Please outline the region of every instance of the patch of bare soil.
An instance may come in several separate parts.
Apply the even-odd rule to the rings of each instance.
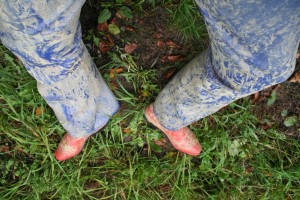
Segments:
[[[157,69],[158,71],[157,83],[159,87],[163,87],[177,71],[190,61],[194,57],[208,45],[208,41],[206,37],[198,41],[189,38],[185,38],[176,27],[171,27],[169,23],[171,19],[167,10],[167,9],[162,6],[157,6],[154,8],[149,5],[145,5],[144,11],[140,13],[133,11],[133,19],[120,19],[117,15],[113,17],[107,22],[115,24],[120,28],[121,33],[117,35],[110,34],[98,35],[100,39],[100,43],[110,44],[108,48],[101,52],[98,47],[93,44],[92,39],[88,45],[91,54],[94,58],[95,63],[99,66],[106,64],[111,60],[108,55],[109,51],[114,52],[118,50],[128,53],[135,57],[136,64],[144,69]],[[84,37],[92,32],[97,35],[97,16],[100,12],[100,8],[85,4],[82,10],[81,17],[82,28]],[[134,44],[132,53],[130,50]],[[113,9],[112,11],[113,15],[115,13]],[[102,73],[106,73],[105,69]],[[103,25],[99,28],[102,29]],[[124,83],[126,89],[126,83]]]
[[[259,93],[258,102],[254,108],[254,112],[259,119],[260,119],[262,128],[267,129],[271,127],[276,127],[284,134],[291,137],[298,138],[300,137],[300,84],[299,80],[294,80],[299,77],[300,71],[300,60],[298,57],[296,66],[295,71],[289,80],[293,82],[287,81],[278,85],[278,86],[267,88],[269,89],[264,90]],[[268,106],[267,101],[270,96],[272,91],[276,91],[275,101],[272,105]],[[287,121],[292,118],[296,118],[296,122],[291,124],[291,126],[287,125]]]

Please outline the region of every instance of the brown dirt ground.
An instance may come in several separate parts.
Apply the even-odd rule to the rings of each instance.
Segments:
[[[272,127],[277,127],[284,134],[291,137],[298,138],[299,140],[300,134],[300,83],[294,83],[287,81],[275,86],[271,87],[260,92],[259,95],[258,101],[255,106],[253,110],[255,114],[261,122],[261,126],[266,129]],[[285,119],[291,116],[295,116],[299,119],[295,126],[287,127],[283,124]],[[275,89],[277,94],[275,102],[270,106],[267,105],[267,99],[271,93]],[[295,71],[291,77],[300,72],[300,60],[298,57],[296,66]],[[287,110],[287,115],[282,117],[281,113],[283,110]],[[270,122],[266,122],[266,118],[268,121]]]
[[[117,45],[123,53],[126,44],[135,43],[137,47],[132,54],[136,58],[136,63],[144,69],[159,69],[159,75],[157,84],[162,87],[166,84],[175,72],[187,63],[201,51],[204,47],[208,45],[207,37],[202,40],[196,41],[192,39],[186,38],[174,27],[169,27],[170,16],[165,8],[159,6],[155,8],[146,5],[143,13],[134,13],[134,17],[129,20],[120,19],[114,16],[113,19],[120,29],[123,30],[119,35],[115,36],[110,34],[110,35],[114,42],[114,46],[110,49],[112,51],[116,50]],[[83,33],[83,37],[88,34],[88,30],[92,29],[96,32],[98,12],[99,14],[101,8],[92,7],[87,4],[82,8],[81,19]],[[98,66],[108,63],[110,59],[107,55],[100,52],[90,40],[91,52],[92,56],[97,57],[95,61]],[[180,47],[175,48],[171,48],[166,45],[167,41],[172,41]],[[174,62],[170,62],[165,58],[168,56],[178,56],[178,60]],[[132,27],[133,31],[129,31],[127,27]],[[100,40],[108,41],[103,36]],[[162,42],[161,47],[158,47],[158,42]],[[105,69],[102,73],[106,73]]]

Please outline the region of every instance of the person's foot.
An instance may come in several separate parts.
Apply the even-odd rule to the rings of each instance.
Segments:
[[[168,138],[173,146],[178,150],[185,153],[193,156],[197,156],[200,154],[201,150],[201,146],[199,142],[193,132],[187,127],[182,128],[176,131],[171,131],[164,128],[163,127],[157,119],[154,113],[153,106],[153,104],[149,104],[146,108],[144,113],[148,121],[165,133]]]
[[[58,147],[54,154],[57,160],[62,161],[66,160],[75,156],[80,153],[85,143],[85,142],[88,138],[89,137],[79,138],[75,138],[70,135],[71,134],[66,133],[58,146]]]

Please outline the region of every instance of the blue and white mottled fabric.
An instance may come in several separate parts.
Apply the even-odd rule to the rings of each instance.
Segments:
[[[207,27],[211,42],[209,49],[200,55],[183,68],[163,90],[159,95],[154,104],[154,111],[160,122],[169,130],[177,130],[217,111],[231,102],[235,100],[263,89],[271,85],[285,81],[291,75],[294,70],[297,50],[300,38],[300,0],[265,0],[261,1],[253,0],[249,1],[237,0],[225,1],[213,0],[197,1]]]
[[[296,52],[299,41],[300,21],[300,0],[279,0],[249,1],[236,0],[228,1],[207,0],[197,2],[206,22],[211,41],[210,48],[192,61],[176,75],[160,94],[154,104],[155,112],[159,120],[167,129],[176,130],[210,114],[215,112],[232,101],[260,90],[273,84],[281,82],[287,79],[294,69]],[[81,137],[90,135],[100,129],[118,109],[119,105],[96,68],[81,39],[79,15],[84,0],[0,0],[0,38],[3,44],[11,50],[23,63],[28,71],[37,81],[39,91],[54,111],[59,121],[70,134],[75,137]]]
[[[3,44],[13,52],[22,62],[28,71],[37,81],[38,89],[40,93],[54,111],[58,119],[65,129],[74,137],[83,137],[94,133],[106,124],[110,116],[117,112],[119,105],[96,68],[90,56],[81,39],[81,29],[79,21],[79,16],[84,0],[0,0],[0,38]]]

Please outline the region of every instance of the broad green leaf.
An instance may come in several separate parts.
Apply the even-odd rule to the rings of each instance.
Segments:
[[[140,138],[136,138],[138,139],[138,143],[137,143],[139,147],[143,147],[144,146],[144,142],[143,139],[139,137]]]
[[[284,120],[284,124],[286,127],[290,127],[296,125],[296,124],[298,120],[296,116],[293,116],[289,117]]]
[[[108,27],[109,32],[115,35],[119,34],[120,32],[120,31],[119,27],[114,24],[109,24]]]
[[[93,37],[93,41],[96,46],[98,46],[100,41],[99,38],[98,38],[94,36]]]
[[[274,91],[270,94],[272,95],[268,98],[267,105],[270,106],[273,104],[274,104],[274,103],[276,99],[277,95],[275,91]]]
[[[150,145],[153,151],[158,153],[162,152],[162,150],[160,146],[156,145],[156,144],[151,142]]]
[[[98,17],[98,23],[100,24],[106,22],[111,16],[111,12],[107,9],[105,9],[101,11]]]
[[[281,115],[282,117],[286,117],[288,113],[288,112],[285,108],[283,111],[282,109]]]
[[[121,14],[125,17],[130,19],[134,16],[132,16],[132,12],[128,7],[124,6],[122,7],[121,7],[119,11],[120,13]]]
[[[148,133],[149,139],[150,140],[160,140],[162,138],[162,134],[161,133],[157,131],[152,131],[154,132]]]
[[[239,148],[241,145],[238,140],[234,140],[234,141],[229,143],[229,145],[228,152],[230,156],[234,156],[238,155],[239,151]]]

